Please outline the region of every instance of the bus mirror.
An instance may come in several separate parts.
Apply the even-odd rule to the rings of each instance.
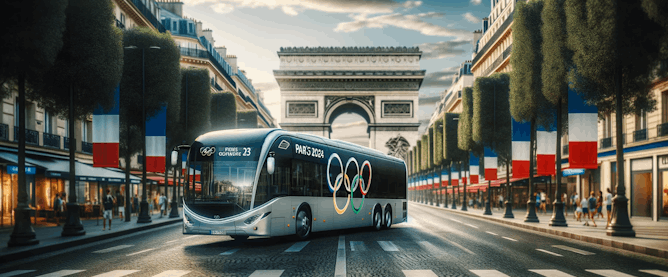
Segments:
[[[174,150],[173,150],[171,154],[171,164],[172,166],[176,166],[178,161],[178,151]]]
[[[272,175],[274,173],[275,167],[275,160],[273,156],[273,153],[271,153],[269,157],[267,159],[267,170],[268,174]]]

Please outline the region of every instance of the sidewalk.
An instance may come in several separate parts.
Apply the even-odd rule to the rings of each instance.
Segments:
[[[159,214],[153,213],[151,223],[137,223],[137,217],[133,216],[130,222],[126,222],[116,216],[112,222],[112,230],[103,230],[103,223],[102,218],[82,220],[86,234],[81,236],[67,237],[60,236],[64,226],[61,220],[61,226],[55,226],[55,224],[33,226],[36,236],[39,241],[37,245],[26,246],[8,247],[7,244],[13,231],[13,226],[0,229],[0,259],[1,263],[8,262],[67,248],[120,236],[136,232],[167,225],[182,221],[182,209],[179,207],[179,217],[170,219],[169,215],[159,218]]]
[[[569,238],[586,242],[630,251],[662,258],[668,258],[668,221],[661,221],[655,222],[648,218],[636,217],[631,217],[631,223],[636,234],[635,238],[607,236],[605,227],[607,222],[607,215],[604,210],[604,218],[595,219],[598,227],[594,227],[590,220],[590,226],[583,226],[584,220],[580,222],[573,217],[572,211],[568,211],[568,216],[565,217],[568,227],[553,227],[549,226],[549,222],[552,216],[551,210],[546,214],[538,213],[539,223],[525,223],[524,219],[527,213],[526,209],[514,209],[513,214],[515,218],[509,219],[502,217],[506,210],[500,210],[492,209],[492,215],[483,215],[484,209],[473,209],[469,208],[468,211],[461,211],[461,206],[457,205],[457,210],[450,209],[451,205],[447,208],[439,207],[410,201],[413,203],[464,215],[497,222],[503,224]]]

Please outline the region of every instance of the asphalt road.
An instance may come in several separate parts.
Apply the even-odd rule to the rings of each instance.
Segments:
[[[301,242],[289,237],[265,238],[252,238],[245,242],[234,241],[225,236],[183,236],[180,223],[92,244],[85,245],[20,261],[0,265],[0,276],[239,276],[351,276],[605,276],[668,276],[668,260],[628,253],[558,237],[536,233],[448,212],[432,207],[409,204],[409,222],[393,226],[390,230],[375,232],[367,228],[332,232],[316,233],[308,242]]]

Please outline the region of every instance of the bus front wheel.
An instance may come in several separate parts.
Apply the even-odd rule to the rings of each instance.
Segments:
[[[303,207],[302,206],[297,213],[295,225],[297,237],[302,240],[306,240],[310,236],[311,230],[311,216],[310,209]]]
[[[384,220],[384,228],[389,230],[392,224],[392,215],[391,206],[387,206],[385,210]]]
[[[377,207],[374,209],[373,222],[373,226],[374,230],[378,231],[382,229],[383,224],[383,218],[381,210],[381,208]]]

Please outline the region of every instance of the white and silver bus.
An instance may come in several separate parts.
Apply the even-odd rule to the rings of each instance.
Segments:
[[[235,239],[244,239],[250,236],[271,236],[296,235],[301,239],[307,239],[312,232],[369,226],[379,230],[407,220],[407,165],[400,159],[386,155],[376,150],[341,141],[276,129],[238,129],[212,132],[199,136],[190,148],[187,160],[186,182],[184,192],[183,234],[228,235]]]

